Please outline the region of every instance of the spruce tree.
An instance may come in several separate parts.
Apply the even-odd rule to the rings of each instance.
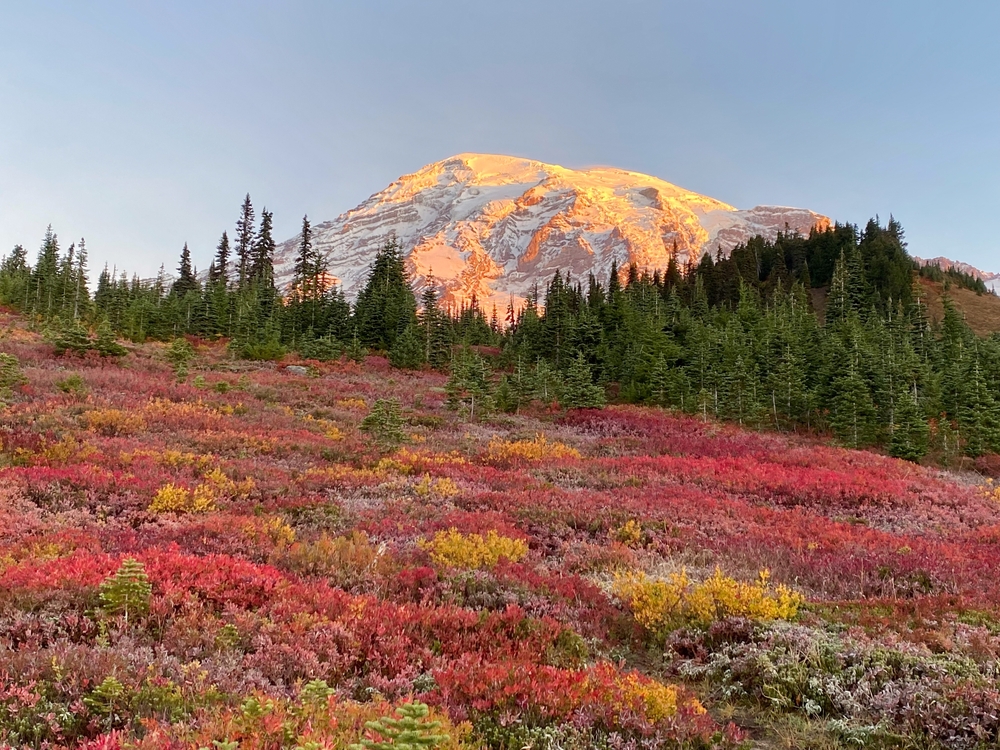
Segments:
[[[31,270],[27,262],[27,253],[24,247],[18,244],[14,246],[12,252],[6,256],[0,266],[0,302],[10,305],[17,306],[24,310],[28,310],[28,303],[29,281]]]
[[[421,309],[418,316],[418,320],[424,347],[424,354],[423,358],[433,369],[442,369],[447,366],[450,359],[450,335],[447,317],[438,309],[438,299],[433,275],[425,279],[425,285],[421,297]]]
[[[360,429],[370,433],[382,445],[388,447],[397,445],[405,439],[404,425],[400,403],[395,399],[377,399],[370,412],[362,421]]]
[[[30,280],[31,289],[29,295],[30,302],[27,307],[30,311],[49,316],[54,314],[57,301],[59,260],[60,254],[57,236],[50,225],[47,230],[35,264],[32,269]]]

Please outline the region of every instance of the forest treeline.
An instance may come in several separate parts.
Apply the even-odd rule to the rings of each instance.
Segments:
[[[406,270],[402,248],[392,240],[379,250],[365,285],[352,305],[331,278],[304,218],[291,283],[281,291],[274,285],[272,215],[264,209],[258,223],[248,195],[231,238],[224,231],[206,276],[198,278],[185,244],[174,279],[169,284],[163,271],[152,281],[103,269],[92,294],[88,286],[87,249],[83,240],[63,250],[50,228],[32,265],[20,245],[0,262],[0,301],[40,320],[60,351],[95,349],[106,355],[117,353],[114,334],[133,341],[168,340],[184,335],[228,338],[237,357],[274,360],[293,350],[306,359],[363,358],[369,349],[385,352],[395,367],[450,369],[449,401],[478,415],[493,409],[515,411],[533,401],[558,402],[564,406],[597,406],[611,400],[664,406],[755,427],[831,431],[849,447],[878,446],[904,459],[918,460],[932,451],[940,461],[1000,452],[1000,336],[977,338],[945,295],[943,320],[932,325],[917,282],[919,274],[987,294],[982,281],[961,273],[919,268],[908,255],[900,223],[870,220],[863,230],[845,223],[805,236],[790,232],[770,241],[757,236],[725,257],[708,255],[682,266],[674,257],[665,269],[613,268],[608,280],[568,278],[557,272],[543,290],[535,290],[524,305],[484,311],[475,300],[456,309],[441,306],[433,278],[416,297]],[[817,315],[811,290],[826,289],[826,307]]]

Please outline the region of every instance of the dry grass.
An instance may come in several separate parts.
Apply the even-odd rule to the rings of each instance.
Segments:
[[[973,291],[952,285],[948,292],[958,310],[963,313],[970,328],[978,334],[984,336],[1000,331],[1000,298],[991,294],[978,295]],[[919,282],[924,292],[929,312],[929,316],[932,321],[940,321],[943,317],[944,311],[942,299],[945,293],[943,284],[923,278]]]
[[[1000,331],[1000,297],[990,294],[978,295],[973,291],[952,285],[948,292],[957,308],[965,317],[970,328],[979,335],[986,336]],[[932,322],[940,322],[943,318],[944,311],[942,299],[945,294],[943,284],[921,277],[918,281],[923,292],[929,313],[929,317]],[[828,293],[828,287],[810,289],[813,307],[820,320],[824,320]]]

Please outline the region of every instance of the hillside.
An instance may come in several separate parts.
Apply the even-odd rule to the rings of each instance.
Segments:
[[[511,296],[521,301],[535,285],[544,286],[557,269],[578,278],[591,272],[606,281],[613,261],[623,268],[631,262],[642,268],[665,268],[674,252],[680,263],[720,249],[724,252],[758,234],[772,239],[783,230],[808,234],[812,227],[827,228],[830,219],[808,210],[766,205],[743,211],[717,200],[695,193],[648,175],[605,167],[576,170],[515,157],[481,154],[461,154],[425,167],[400,179],[341,216],[313,227],[314,244],[350,299],[358,293],[377,250],[393,236],[399,240],[418,291],[432,274],[443,290],[446,302],[457,303],[476,297],[482,302],[492,301],[503,309]],[[276,277],[281,284],[291,281],[299,237],[280,243],[275,256]]]
[[[942,320],[944,313],[942,298],[946,294],[951,298],[956,307],[964,316],[970,328],[978,334],[983,336],[1000,332],[1000,297],[990,294],[979,295],[972,291],[954,285],[945,293],[944,285],[922,277],[919,282],[926,297],[930,318],[934,321]]]
[[[1000,651],[1000,493],[991,485],[789,434],[760,434],[655,408],[623,407],[565,412],[535,401],[520,413],[472,421],[447,407],[444,374],[393,370],[383,361],[263,364],[232,360],[223,346],[200,344],[178,378],[162,344],[133,345],[122,359],[60,357],[15,317],[3,317],[4,407],[0,420],[0,739],[3,746],[115,748],[233,747],[248,748],[344,747],[364,736],[364,725],[412,698],[428,703],[449,748],[589,747],[879,747],[974,748],[1000,740],[995,657]],[[398,419],[377,400],[390,398],[401,404]]]
[[[956,307],[964,317],[970,328],[978,335],[985,336],[1000,332],[1000,297],[989,294],[980,295],[970,290],[953,285],[947,292]],[[943,284],[924,278],[916,279],[928,308],[928,317],[932,323],[938,323],[943,319],[944,313],[943,298],[946,293]],[[813,289],[811,295],[813,306],[822,321],[824,317],[828,288]]]

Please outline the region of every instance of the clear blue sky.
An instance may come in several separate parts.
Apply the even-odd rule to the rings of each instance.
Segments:
[[[952,256],[1000,272],[1000,243],[996,229],[1000,192],[1000,2],[643,2],[639,0],[350,2],[10,2],[0,5],[0,254],[20,241],[33,255],[49,222],[64,243],[86,236],[94,270],[105,261],[148,275],[163,261],[171,268],[186,240],[199,267],[206,267],[222,229],[232,229],[244,193],[274,212],[278,239],[293,235],[304,212],[316,222],[333,218],[401,175],[458,152],[473,151],[514,154],[573,167],[609,165],[645,172],[736,205],[801,205],[856,224],[892,212],[904,225],[912,254]]]

